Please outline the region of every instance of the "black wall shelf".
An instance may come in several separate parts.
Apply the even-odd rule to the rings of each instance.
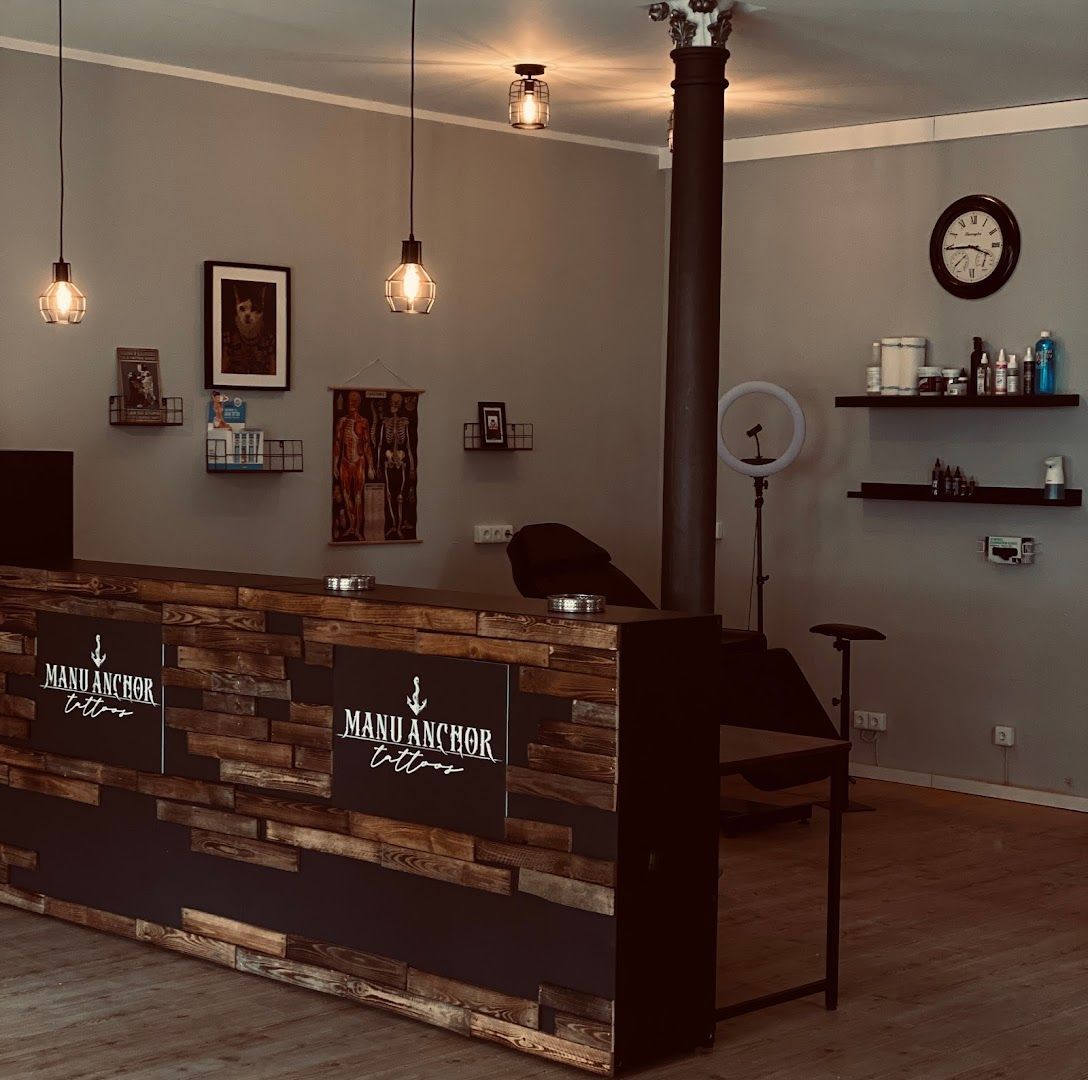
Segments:
[[[260,463],[242,463],[233,461],[228,453],[227,439],[210,437],[206,441],[206,472],[216,474],[247,475],[261,475],[303,472],[303,441],[292,439],[264,439]]]
[[[149,427],[180,426],[184,423],[183,397],[163,397],[161,408],[153,410],[145,409],[129,409],[125,407],[124,398],[118,394],[109,397],[109,421],[111,426],[132,426]]]
[[[924,408],[955,409],[970,409],[987,408],[994,409],[1075,407],[1081,404],[1080,394],[1031,395],[970,396],[946,396],[895,395],[883,396],[875,395],[836,396],[835,403],[836,408],[915,409]]]
[[[1066,489],[1063,500],[1046,500],[1043,488],[1001,487],[977,487],[974,494],[968,497],[934,497],[930,485],[918,484],[862,483],[860,491],[848,491],[847,496],[852,499],[870,499],[966,505],[975,504],[1032,506],[1053,508],[1062,507],[1078,507],[1082,505],[1082,491],[1078,489]]]
[[[479,422],[465,422],[463,428],[463,450],[468,451],[479,451],[490,453],[509,451],[531,451],[534,447],[533,423],[516,423],[512,422],[507,424],[507,441],[505,446],[487,446],[482,441]]]

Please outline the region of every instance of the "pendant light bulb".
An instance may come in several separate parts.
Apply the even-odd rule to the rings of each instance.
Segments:
[[[415,119],[415,66],[416,0],[412,0],[411,29],[410,96],[409,238],[402,241],[401,262],[385,282],[385,297],[392,313],[413,314],[428,314],[436,298],[436,284],[421,262],[421,242],[415,239],[414,232]]]
[[[537,64],[520,64],[515,66],[515,73],[520,77],[512,82],[509,92],[509,123],[517,129],[538,130],[547,128],[550,118],[550,95],[548,85],[540,76],[545,72],[545,66]]]
[[[60,189],[59,220],[59,260],[53,264],[52,284],[39,296],[39,310],[46,324],[73,325],[80,323],[85,316],[87,304],[85,294],[71,281],[71,265],[64,260],[63,246],[64,232],[64,197],[65,193],[64,150],[63,23],[63,0],[57,1],[58,28],[58,95],[59,103],[58,146]]]

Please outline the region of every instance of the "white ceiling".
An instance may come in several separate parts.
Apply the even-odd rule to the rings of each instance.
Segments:
[[[1088,97],[1088,0],[754,0],[736,19],[728,71],[727,137],[732,138]],[[545,62],[552,93],[552,127],[558,131],[652,145],[663,143],[671,67],[667,31],[647,19],[646,5],[626,0],[418,0],[418,107],[501,122],[514,62]],[[66,45],[76,48],[402,105],[406,103],[410,0],[66,0]],[[0,37],[55,42],[55,4],[47,0],[0,0]]]

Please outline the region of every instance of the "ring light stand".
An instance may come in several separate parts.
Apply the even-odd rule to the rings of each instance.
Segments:
[[[756,559],[757,627],[759,633],[764,633],[764,587],[769,578],[763,571],[763,549],[762,516],[768,477],[788,467],[798,456],[803,446],[806,432],[804,414],[795,398],[783,388],[769,382],[753,381],[738,385],[721,397],[718,408],[718,454],[722,462],[738,473],[753,478],[755,491],[756,533]],[[769,395],[784,404],[790,414],[793,424],[792,438],[785,452],[778,458],[765,458],[762,454],[758,437],[763,428],[759,422],[745,433],[756,442],[756,456],[742,459],[735,457],[726,446],[722,430],[722,426],[726,412],[741,397],[757,393]]]

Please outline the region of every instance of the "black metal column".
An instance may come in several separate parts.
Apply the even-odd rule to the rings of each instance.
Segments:
[[[672,180],[662,526],[662,607],[689,612],[711,612],[714,608],[714,582],[717,416],[722,238],[724,71],[730,52],[719,46],[690,46],[676,49],[670,54],[675,64]]]

